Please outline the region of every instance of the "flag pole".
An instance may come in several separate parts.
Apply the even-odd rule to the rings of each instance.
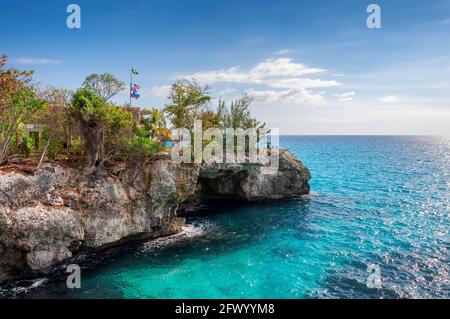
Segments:
[[[129,95],[129,101],[130,109],[132,105],[131,106],[132,101],[131,92],[132,85],[132,81],[133,73],[131,68],[130,75],[130,80]]]

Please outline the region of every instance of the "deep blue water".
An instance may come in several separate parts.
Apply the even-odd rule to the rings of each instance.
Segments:
[[[137,246],[109,258],[93,269],[84,269],[82,273],[82,288],[76,291],[65,288],[64,281],[48,282],[38,289],[40,297],[95,298],[111,297],[116,298],[378,298],[441,298],[450,296],[450,240],[449,235],[450,139],[441,137],[281,137],[281,144],[295,153],[312,172],[311,195],[301,200],[239,206],[225,205],[213,208],[210,212],[190,217],[188,221],[191,225],[183,235]],[[367,269],[370,264],[380,266],[381,288],[368,288],[366,282],[369,275]]]

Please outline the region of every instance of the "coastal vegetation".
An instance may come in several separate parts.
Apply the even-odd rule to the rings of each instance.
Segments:
[[[147,240],[181,233],[186,220],[177,213],[195,209],[212,200],[259,201],[298,198],[309,193],[310,172],[288,150],[281,150],[276,160],[251,162],[248,149],[249,160],[233,162],[209,161],[205,154],[219,156],[221,146],[228,151],[229,143],[219,143],[223,137],[243,140],[246,136],[229,131],[252,132],[265,125],[253,118],[249,110],[252,98],[245,94],[230,104],[221,101],[214,107],[210,87],[200,85],[195,79],[179,79],[172,84],[166,105],[159,108],[153,107],[138,108],[127,104],[118,104],[116,95],[124,90],[125,84],[110,74],[92,74],[87,77],[79,89],[73,90],[49,87],[43,89],[33,81],[33,73],[6,67],[6,57],[0,60],[0,252],[0,285],[16,280],[57,273],[61,266],[77,258],[84,259],[92,253],[120,245],[128,241]],[[191,144],[185,148],[184,134],[180,140],[177,131],[182,131],[192,137]],[[236,154],[247,155],[242,143],[237,143]],[[130,93],[138,97],[137,86],[130,85]],[[192,158],[196,159],[197,149],[201,149],[199,160],[192,162]],[[178,161],[173,155],[178,153],[185,161]]]
[[[215,128],[256,128],[265,126],[252,116],[249,110],[252,98],[245,94],[229,105],[220,100],[216,108],[212,106],[213,98],[209,87],[200,85],[195,79],[178,79],[172,84],[168,97],[168,103],[161,108],[149,107],[140,108],[112,102],[113,97],[125,90],[126,84],[110,73],[92,74],[86,77],[80,88],[73,91],[63,88],[48,87],[43,89],[33,81],[33,71],[25,71],[7,67],[7,56],[3,55],[0,65],[0,165],[12,165],[16,163],[26,163],[35,170],[39,170],[44,162],[54,160],[76,163],[88,173],[92,173],[113,162],[121,161],[132,162],[147,161],[162,153],[167,153],[171,144],[171,130],[175,128],[184,128],[192,132],[196,121],[202,121],[202,129]]]

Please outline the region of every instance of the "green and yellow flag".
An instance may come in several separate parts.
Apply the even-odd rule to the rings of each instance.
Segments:
[[[138,73],[133,67],[131,70],[132,74],[137,75],[138,75]]]

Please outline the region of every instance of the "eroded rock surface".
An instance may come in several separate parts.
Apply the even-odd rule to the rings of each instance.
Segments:
[[[177,211],[181,204],[189,202],[198,203],[211,198],[230,198],[250,201],[299,197],[309,192],[309,171],[289,152],[280,150],[279,170],[274,174],[261,174],[261,164],[220,164],[204,165],[178,164],[168,159],[159,159],[139,168],[116,167],[103,174],[86,176],[82,171],[53,164],[45,164],[39,172],[25,174],[19,171],[0,169],[0,283],[6,280],[50,272],[55,265],[83,252],[108,247],[132,238],[153,238],[172,234],[180,230],[184,220],[177,217]]]
[[[169,160],[157,160],[143,168],[137,169],[123,170],[117,175],[109,174],[101,176],[86,176],[80,171],[49,164],[34,174],[26,175],[19,172],[8,172],[0,171],[0,282],[12,278],[49,272],[54,265],[84,250],[95,249],[114,244],[124,239],[137,236],[154,237],[169,235],[178,231],[182,224],[176,215],[177,206],[195,191],[199,173],[199,169],[193,166],[177,165]]]
[[[308,180],[311,178],[309,170],[287,150],[280,149],[278,170],[274,173],[270,174],[266,174],[262,172],[263,166],[257,163],[253,164],[246,163],[242,164],[213,164],[205,166],[201,171],[200,176],[203,198],[230,198],[248,201],[271,200],[299,197],[309,193],[309,187]]]

